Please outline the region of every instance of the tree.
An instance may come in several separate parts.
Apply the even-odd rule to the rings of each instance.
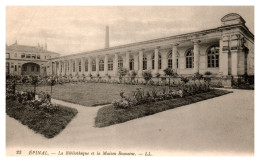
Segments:
[[[164,71],[165,75],[169,77],[169,89],[170,87],[170,78],[172,77],[173,78],[177,76],[177,73],[175,72],[170,68],[168,68],[164,69]]]
[[[31,83],[34,87],[34,98],[35,100],[36,91],[36,87],[39,81],[38,78],[38,76],[34,75],[32,75],[31,78]]]
[[[128,72],[129,71],[125,68],[120,68],[118,71],[120,83],[122,79],[122,78],[126,77],[125,76]]]
[[[134,79],[135,82],[135,78],[137,74],[135,71],[132,71],[131,76],[131,84]]]

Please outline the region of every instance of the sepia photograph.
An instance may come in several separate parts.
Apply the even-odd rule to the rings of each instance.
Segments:
[[[255,114],[254,103],[255,84],[254,45],[255,21],[255,6],[6,6],[5,69],[5,123],[6,156],[38,156],[42,157],[51,156],[90,157],[95,156],[145,156],[255,156],[255,141],[254,118]]]

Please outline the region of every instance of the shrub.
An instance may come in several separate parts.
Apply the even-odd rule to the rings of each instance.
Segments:
[[[207,71],[203,74],[207,75],[211,75],[213,74],[209,71]]]
[[[147,70],[149,71],[145,71],[144,70],[143,75],[144,80],[145,78],[146,84],[151,80],[152,76],[152,75],[151,71]]]

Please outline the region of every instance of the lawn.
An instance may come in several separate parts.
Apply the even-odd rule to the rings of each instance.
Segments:
[[[125,122],[131,120],[150,115],[171,109],[185,105],[186,105],[216,97],[230,93],[232,93],[230,91],[214,89],[208,92],[202,93],[197,94],[192,96],[186,96],[182,98],[178,98],[161,101],[148,103],[134,106],[130,108],[126,109],[117,109],[112,105],[110,105],[100,108],[95,119],[95,126],[98,127],[104,127],[108,126]]]
[[[58,106],[58,108],[55,112],[51,113],[44,111],[40,109],[34,109],[27,104],[23,105],[16,100],[8,99],[6,101],[6,112],[10,117],[14,118],[19,121],[23,124],[28,126],[31,129],[37,133],[43,134],[44,136],[48,138],[52,138],[61,132],[72,119],[78,112],[76,109],[66,107],[62,106]]]
[[[53,86],[52,94],[52,98],[65,101],[82,105],[87,106],[93,106],[109,104],[114,100],[120,98],[120,90],[124,91],[126,95],[130,94],[132,91],[139,87],[143,88],[146,91],[150,91],[154,89],[158,90],[158,89],[162,90],[164,88],[168,89],[168,87],[167,86],[163,87],[155,86],[135,85],[117,84],[95,83],[68,83],[66,84]],[[50,95],[51,87],[49,86],[41,86],[37,87],[37,92],[43,91],[49,93]],[[16,89],[25,91],[29,89],[33,90],[33,87],[31,85],[23,86],[19,85]]]

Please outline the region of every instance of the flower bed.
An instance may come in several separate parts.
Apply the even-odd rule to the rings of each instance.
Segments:
[[[77,109],[74,109],[56,105],[51,103],[49,95],[44,93],[43,92],[39,94],[39,97],[35,98],[33,92],[23,92],[9,93],[9,89],[7,89],[6,98],[6,112],[10,117],[14,118],[19,121],[23,124],[28,126],[31,129],[38,133],[42,134],[48,138],[52,138],[61,132],[77,113]]]
[[[171,109],[185,105],[191,104],[197,102],[204,100],[205,100],[230,93],[232,93],[230,91],[213,89],[213,90],[206,92],[193,95],[192,96],[188,95],[182,97],[169,99],[156,102],[150,102],[142,104],[136,105],[126,108],[120,108],[116,107],[113,105],[109,105],[104,107],[100,109],[99,110],[95,119],[95,126],[98,127],[104,127],[108,126],[125,122],[131,120],[150,115]]]

